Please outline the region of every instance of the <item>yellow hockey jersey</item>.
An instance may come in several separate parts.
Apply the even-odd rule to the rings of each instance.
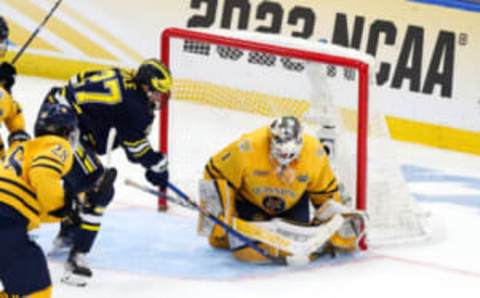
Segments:
[[[0,123],[5,123],[5,124],[10,132],[14,132],[22,130],[25,130],[25,121],[20,106],[4,88],[0,85]]]
[[[60,137],[52,135],[39,137],[22,143],[18,143],[10,149],[3,163],[0,168],[0,202],[8,205],[14,208],[29,221],[28,229],[30,230],[39,226],[41,222],[48,222],[61,220],[48,215],[50,212],[58,209],[64,207],[64,192],[61,178],[71,169],[73,161],[72,150],[68,141]]]
[[[321,143],[314,137],[305,133],[303,137],[303,146],[298,158],[290,164],[286,170],[279,172],[278,166],[270,156],[270,132],[268,127],[264,127],[243,136],[222,150],[212,157],[206,167],[205,178],[210,179],[225,179],[231,188],[235,190],[237,196],[247,200],[273,216],[292,208],[301,198],[306,191],[311,201],[316,208],[332,197],[335,201],[340,199],[336,177],[331,169],[327,155]]]

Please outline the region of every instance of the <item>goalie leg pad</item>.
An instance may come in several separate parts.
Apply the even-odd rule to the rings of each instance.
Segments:
[[[233,212],[234,191],[228,184],[226,180],[220,179],[215,180],[201,180],[199,183],[199,188],[200,206],[206,210],[206,211],[230,224]],[[208,236],[210,244],[214,247],[220,247],[224,248],[228,246],[227,234],[220,226],[216,225],[207,218],[200,212],[198,221],[197,230],[200,235]]]
[[[233,256],[238,260],[243,262],[259,264],[267,264],[271,263],[271,260],[262,255],[258,252],[249,246],[244,244],[236,247],[232,249]],[[277,257],[279,256],[287,258],[290,254],[272,246],[265,244],[266,243],[255,242],[259,247],[267,251],[269,255]],[[229,242],[233,245],[232,241]],[[232,239],[234,237],[229,237]]]
[[[229,239],[228,235],[227,234],[221,226],[211,224],[212,228],[211,231],[208,236],[209,245],[215,248],[227,249],[230,248]],[[219,219],[223,220],[223,216],[220,216]],[[209,220],[206,221],[210,222]]]

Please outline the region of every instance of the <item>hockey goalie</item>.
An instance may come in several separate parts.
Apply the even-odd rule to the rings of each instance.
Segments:
[[[200,202],[201,206],[247,237],[271,255],[289,260],[300,259],[308,262],[328,252],[350,253],[358,250],[358,244],[366,229],[366,217],[363,213],[345,206],[339,188],[339,183],[329,163],[329,158],[321,142],[303,131],[302,125],[296,117],[285,116],[275,119],[269,126],[263,127],[244,135],[213,156],[205,167],[204,178],[200,183]],[[270,260],[236,237],[230,237],[223,228],[200,215],[198,225],[198,232],[208,237],[209,244],[215,248],[229,249],[238,260],[255,263],[268,263]]]

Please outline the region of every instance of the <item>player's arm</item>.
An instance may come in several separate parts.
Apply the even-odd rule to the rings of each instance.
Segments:
[[[13,143],[18,142],[29,140],[30,138],[29,134],[25,131],[25,121],[20,104],[12,99],[10,102],[9,113],[5,119],[5,123],[10,133],[8,137],[8,144],[10,147]]]
[[[223,212],[228,223],[235,212],[235,206],[234,202],[237,191],[240,188],[244,169],[243,165],[244,155],[249,153],[241,151],[241,144],[250,140],[243,140],[232,143],[213,156],[211,157],[204,170],[204,185],[211,184],[210,189],[217,194],[216,195],[200,194],[208,198],[212,198],[216,196],[217,200]]]
[[[307,190],[310,199],[314,207],[318,208],[331,199],[338,202],[341,202],[341,200],[338,183],[337,179],[329,163],[328,156],[322,148],[320,144],[314,154],[317,154],[312,159],[311,167],[315,170],[312,176],[312,180],[308,184]]]
[[[147,137],[147,133],[148,129],[145,127],[132,127],[131,123],[136,123],[133,121],[124,121],[125,124],[129,124],[129,126],[121,126],[117,128],[121,141],[121,145],[125,152],[130,162],[139,164],[146,169],[146,178],[151,184],[165,188],[168,180],[168,163],[167,158],[164,154],[153,149]]]
[[[232,189],[237,189],[240,187],[243,170],[243,165],[242,161],[244,157],[249,152],[244,152],[241,148],[250,146],[244,146],[244,143],[249,142],[248,138],[247,140],[239,140],[229,145],[213,156],[210,159],[205,167],[204,178],[213,180],[220,179],[226,180]]]
[[[239,142],[234,142],[210,158],[204,170],[204,179],[200,181],[199,193],[200,201],[200,205],[214,215],[223,220],[228,224],[232,224],[235,211],[235,199],[237,191],[241,184],[242,174],[242,155],[239,149]],[[229,248],[230,244],[226,233],[220,226],[214,225],[200,214],[197,227],[198,234],[208,236],[210,245],[219,248]]]
[[[364,213],[355,210],[344,205],[339,189],[338,181],[329,163],[327,154],[319,154],[316,159],[317,162],[311,164],[318,170],[314,176],[312,181],[307,190],[309,194],[311,201],[315,208],[314,217],[312,224],[317,225],[328,224],[336,216],[341,215],[344,219],[343,224],[337,229],[335,234],[330,238],[330,242],[334,249],[347,252],[355,251],[358,247],[358,242],[366,230],[366,225],[367,219]]]
[[[33,188],[36,190],[37,197],[41,206],[41,218],[42,222],[48,222],[59,221],[63,216],[62,209],[66,208],[65,199],[65,193],[62,181],[62,177],[69,171],[72,165],[73,161],[70,145],[65,141],[58,144],[47,147],[34,157],[28,174]]]
[[[145,135],[140,133],[131,134],[123,138],[121,145],[124,149],[128,159],[132,162],[141,164],[145,168],[149,168],[157,163],[158,156],[157,158],[158,153],[154,151],[149,141]]]

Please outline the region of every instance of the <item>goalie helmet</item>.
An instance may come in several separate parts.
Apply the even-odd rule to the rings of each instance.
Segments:
[[[7,49],[8,45],[9,28],[7,23],[3,17],[1,15],[0,18],[0,57],[3,57]]]
[[[293,116],[283,116],[285,117],[278,118],[273,121],[270,126],[271,137],[270,144],[270,154],[282,167],[287,165],[298,157],[303,146],[303,129],[298,119]]]
[[[41,107],[41,109],[36,120],[34,128],[36,137],[44,135],[56,135],[64,138],[70,141],[73,146],[76,142],[77,132],[77,127],[78,123],[77,118],[73,110],[68,106],[61,104],[53,104],[47,103]]]

